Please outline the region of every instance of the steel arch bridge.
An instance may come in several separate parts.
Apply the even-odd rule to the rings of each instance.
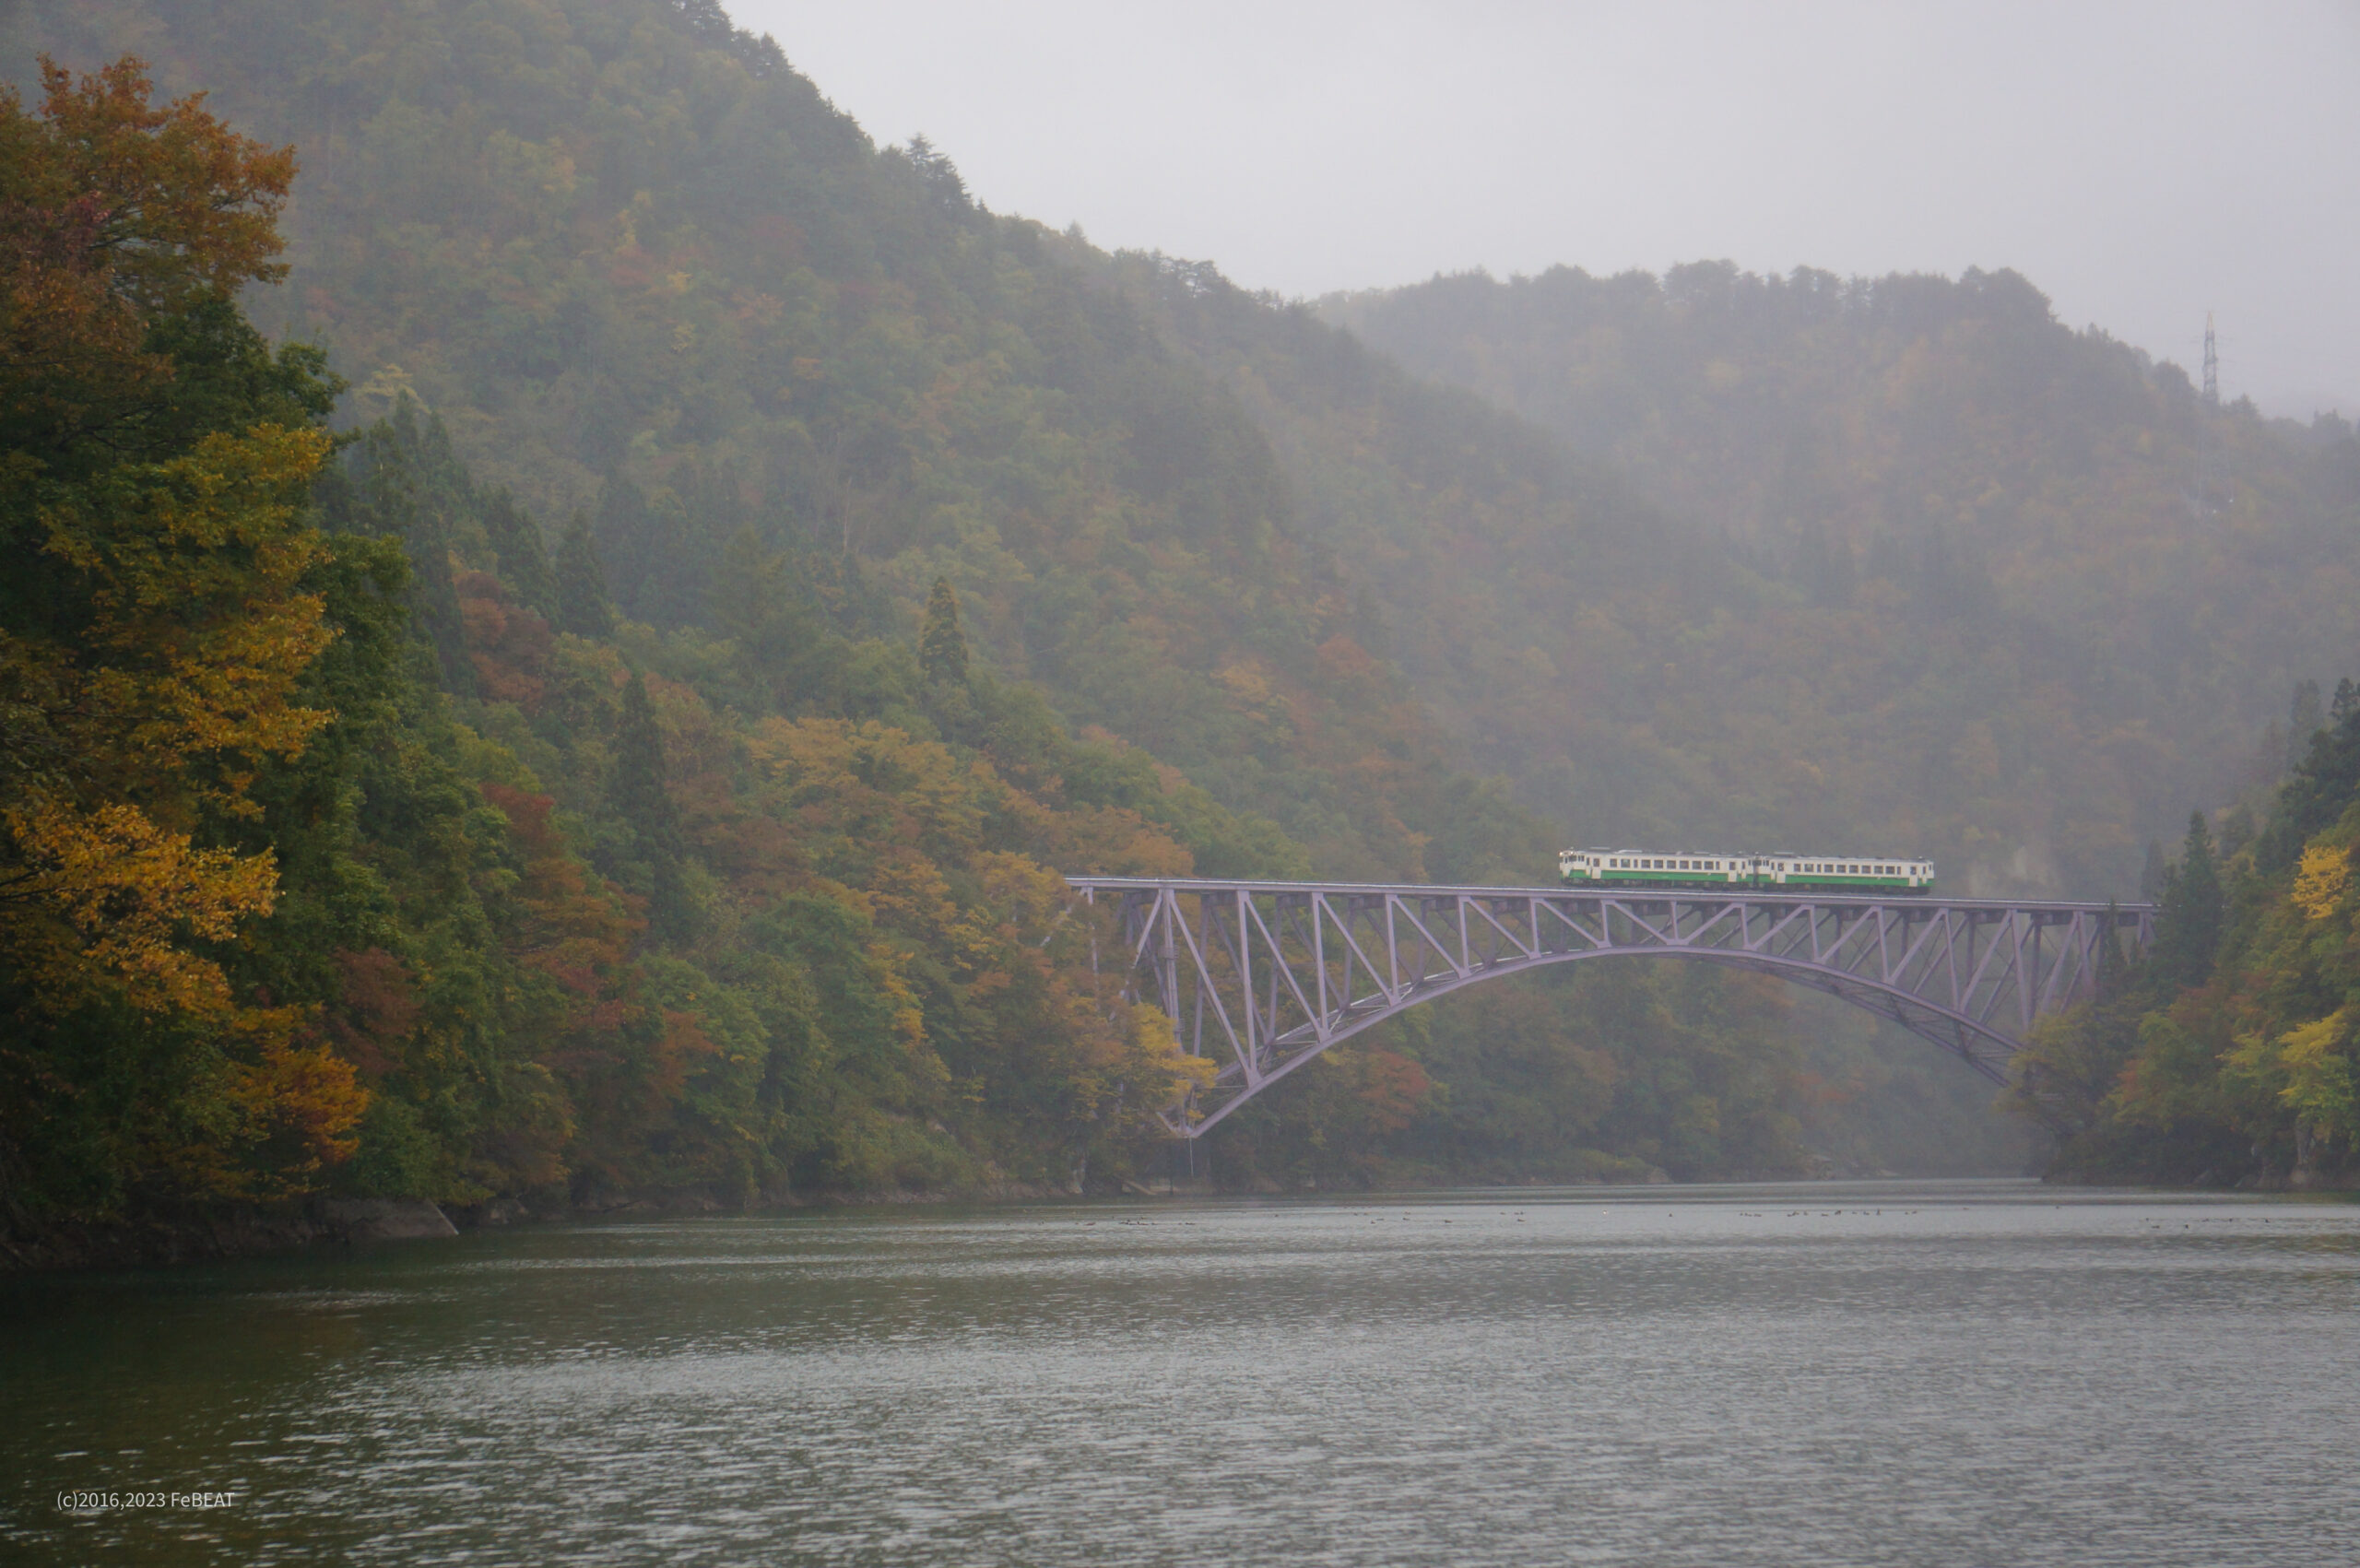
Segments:
[[[1615,956],[1676,956],[1774,975],[1829,994],[1900,1024],[1999,1083],[2035,1020],[2093,993],[2106,936],[2143,953],[2154,937],[2153,905],[1776,893],[1732,890],[1573,890],[1070,877],[1080,899],[1112,914],[1135,997],[1159,1003],[1189,1049],[1221,1061],[1215,1085],[1164,1118],[1177,1136],[1197,1138],[1268,1086],[1333,1045],[1403,1010],[1484,980],[1557,963]]]

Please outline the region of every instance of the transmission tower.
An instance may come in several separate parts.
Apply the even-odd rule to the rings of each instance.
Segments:
[[[2193,516],[2201,523],[2226,513],[2229,499],[2214,427],[2219,408],[2218,358],[2213,314],[2208,310],[2205,328],[2201,386],[2202,408],[2197,420],[2194,483],[2189,500]]]

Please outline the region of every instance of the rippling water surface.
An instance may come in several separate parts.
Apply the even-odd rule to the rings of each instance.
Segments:
[[[536,1229],[299,1260],[16,1286],[0,1318],[0,1556],[35,1561],[1073,1564],[1129,1562],[1403,1564],[2299,1563],[2360,1562],[2360,1208],[2312,1202],[2073,1195],[2004,1184],[1452,1194],[1398,1199],[920,1210]],[[65,1491],[231,1491],[229,1506],[59,1513]]]

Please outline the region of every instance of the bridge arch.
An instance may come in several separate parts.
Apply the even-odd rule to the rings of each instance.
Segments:
[[[1188,1047],[1221,1063],[1213,1088],[1165,1118],[1176,1136],[1197,1138],[1297,1067],[1398,1012],[1485,981],[1559,963],[1610,957],[1677,957],[1777,976],[1865,1008],[1929,1041],[1997,1083],[2036,1019],[2090,995],[2099,968],[2099,943],[2109,936],[2142,950],[2153,938],[2153,907],[2074,902],[1839,897],[1726,890],[1645,891],[1069,878],[1081,900],[1109,911],[1122,950],[1100,959],[1126,966],[1135,996],[1161,1005]]]

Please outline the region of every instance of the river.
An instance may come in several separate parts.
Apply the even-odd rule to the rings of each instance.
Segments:
[[[2332,1202],[2061,1192],[2013,1182],[1446,1193],[1410,1197],[891,1209],[536,1228],[222,1267],[17,1282],[0,1297],[0,1468],[11,1484],[0,1557],[27,1562],[849,1564],[2298,1564],[2360,1562],[2360,1207]],[[61,1492],[116,1506],[63,1512]]]

